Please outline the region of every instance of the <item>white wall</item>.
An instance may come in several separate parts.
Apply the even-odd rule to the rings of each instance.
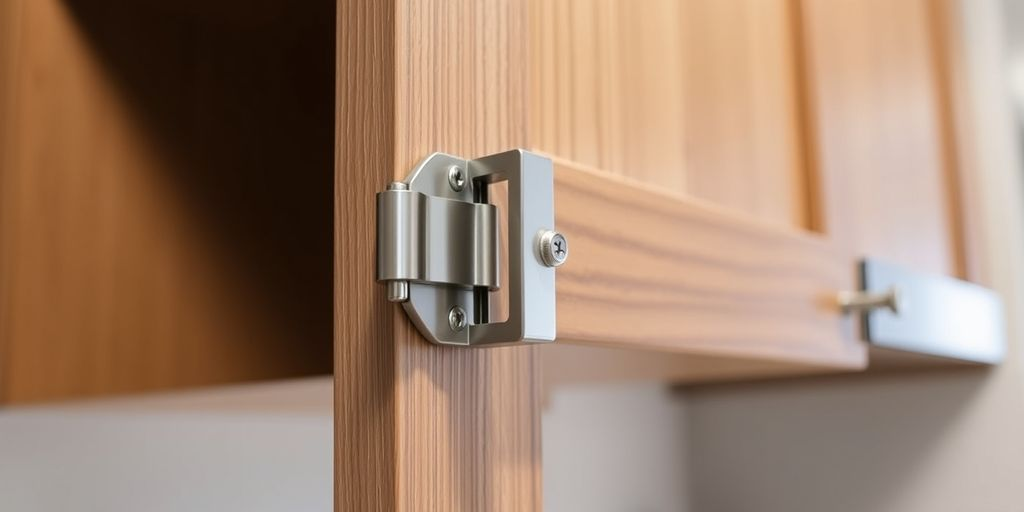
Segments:
[[[614,386],[568,386],[555,389],[549,398],[542,418],[544,481],[544,510],[548,512],[685,512],[688,494],[686,417],[683,399],[663,384],[632,384]]]
[[[62,512],[67,511],[235,511],[333,511],[333,387],[331,377],[325,377],[163,394],[38,407],[7,408],[0,412],[0,511]]]

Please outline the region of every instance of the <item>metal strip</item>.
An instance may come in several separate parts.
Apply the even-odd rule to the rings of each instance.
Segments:
[[[1003,360],[1006,348],[1005,322],[1001,299],[993,291],[975,284],[943,276],[937,276],[909,270],[895,265],[869,259],[861,263],[862,289],[869,292],[897,297],[895,307],[878,307],[864,313],[864,330],[866,339],[875,346],[981,363],[994,364]]]

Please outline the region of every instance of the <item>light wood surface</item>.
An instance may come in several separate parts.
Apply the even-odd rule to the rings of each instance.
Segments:
[[[722,355],[842,368],[861,368],[865,363],[864,345],[852,339],[850,321],[843,318],[834,302],[835,291],[852,288],[853,259],[821,237],[759,221],[707,202],[669,193],[558,159],[556,163],[556,224],[571,242],[572,258],[558,271],[558,341],[708,355]]]
[[[947,108],[943,87],[933,2],[926,0],[887,1],[883,0],[840,1],[830,0],[807,0],[802,3],[810,98],[819,147],[823,226],[832,238],[859,254],[882,258],[923,270],[961,276],[960,239],[954,180],[955,162],[951,161]]]
[[[314,1],[297,10],[284,0],[241,9],[243,2],[219,2],[214,10],[199,2],[164,4],[69,0],[2,0],[0,64],[0,281],[0,393],[7,404],[331,372],[331,211],[333,100],[333,1]]]
[[[469,0],[414,2],[340,1],[338,16],[338,101],[336,217],[336,510],[382,510],[523,511],[540,509],[539,365],[536,350],[527,347],[475,350],[431,346],[418,335],[399,306],[385,302],[384,287],[373,280],[374,193],[405,174],[416,162],[434,150],[476,156],[526,145],[526,5],[523,1],[489,2]]]
[[[833,291],[853,287],[857,258],[870,255],[939,273],[963,275],[965,252],[955,130],[949,99],[947,40],[940,9],[927,0],[902,2],[809,0],[805,2],[671,1],[633,2],[533,2],[532,146],[563,159],[559,177],[559,228],[584,231],[583,247],[574,239],[573,262],[559,273],[560,338],[617,347],[644,347],[706,357],[699,372],[680,355],[677,372],[654,372],[686,381],[736,374],[733,361],[716,360],[716,354],[848,367],[863,367],[865,355],[852,324],[827,309]],[[715,239],[694,238],[681,222],[642,199],[608,201],[633,185],[616,184],[610,174],[633,179],[695,205]],[[630,374],[645,358],[621,352],[618,369],[597,363],[608,374]],[[582,182],[602,188],[585,192],[606,199],[566,204],[566,190],[583,189]],[[764,239],[762,221],[798,228],[784,237]],[[564,168],[596,167],[595,175],[567,180]],[[767,269],[775,265],[797,264],[792,276]],[[754,267],[738,270],[732,259],[748,257]],[[737,225],[758,233],[726,236]],[[778,372],[771,366],[744,369],[738,372]],[[547,369],[571,358],[544,358]],[[596,372],[560,371],[589,380]],[[796,230],[820,231],[824,237],[806,236]],[[712,205],[686,200],[684,196],[707,199]],[[816,304],[794,302],[814,295]]]
[[[2,254],[3,248],[9,242],[3,233],[9,233],[13,227],[11,203],[5,199],[4,190],[9,190],[12,185],[10,169],[14,162],[13,156],[14,146],[13,133],[16,128],[13,112],[15,107],[14,81],[9,78],[0,78],[0,404],[6,403],[8,394],[8,358],[10,331],[9,332],[10,298],[8,291],[10,287],[10,258]],[[21,2],[8,0],[0,2],[0,73],[10,74],[17,67],[18,48],[17,43],[20,38]]]
[[[983,198],[981,173],[983,168],[1015,168],[1016,162],[999,161],[1000,155],[1014,154],[1003,145],[1010,141],[1005,135],[1009,132],[999,98],[988,98],[971,89],[979,84],[1003,84],[1004,77],[992,75],[987,70],[979,71],[987,66],[999,68],[1002,53],[988,48],[993,40],[973,41],[966,31],[964,8],[971,5],[969,0],[938,0],[932,6],[936,60],[944,107],[943,132],[951,174],[948,187],[955,214],[954,221],[959,233],[957,248],[962,278],[993,288],[998,288],[985,261],[992,260],[984,231],[991,228],[982,221],[990,202]]]
[[[531,144],[535,149],[677,192],[684,192],[784,225],[809,228],[811,201],[805,148],[798,44],[794,2],[787,0],[655,0],[640,2],[621,0],[534,0],[531,5]]]

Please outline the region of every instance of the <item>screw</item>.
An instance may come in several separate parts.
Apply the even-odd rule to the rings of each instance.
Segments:
[[[454,165],[448,169],[448,181],[453,191],[460,192],[464,190],[466,183],[465,171],[461,167]]]
[[[457,305],[452,307],[448,314],[449,323],[451,330],[455,332],[461,332],[467,326],[467,316],[465,310]]]
[[[409,188],[408,184],[401,182],[397,181],[391,183],[387,186],[387,190],[408,190]]]
[[[557,267],[563,264],[566,260],[568,256],[568,242],[564,235],[552,230],[542,232],[539,242],[539,252],[542,260],[545,265],[551,267]]]

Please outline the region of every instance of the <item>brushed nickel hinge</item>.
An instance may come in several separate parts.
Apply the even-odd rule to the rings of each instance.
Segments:
[[[528,342],[550,342],[556,338],[555,269],[568,257],[568,241],[554,229],[553,173],[551,160],[523,150],[514,150],[470,160],[436,152],[421,162],[403,182],[395,182],[377,196],[377,280],[386,284],[388,299],[400,303],[424,337],[436,344],[470,346],[494,346]],[[508,183],[508,283],[500,283],[501,265],[498,208],[488,202],[489,185],[503,181]],[[500,322],[490,319],[490,293],[504,286],[508,286],[508,318]]]

